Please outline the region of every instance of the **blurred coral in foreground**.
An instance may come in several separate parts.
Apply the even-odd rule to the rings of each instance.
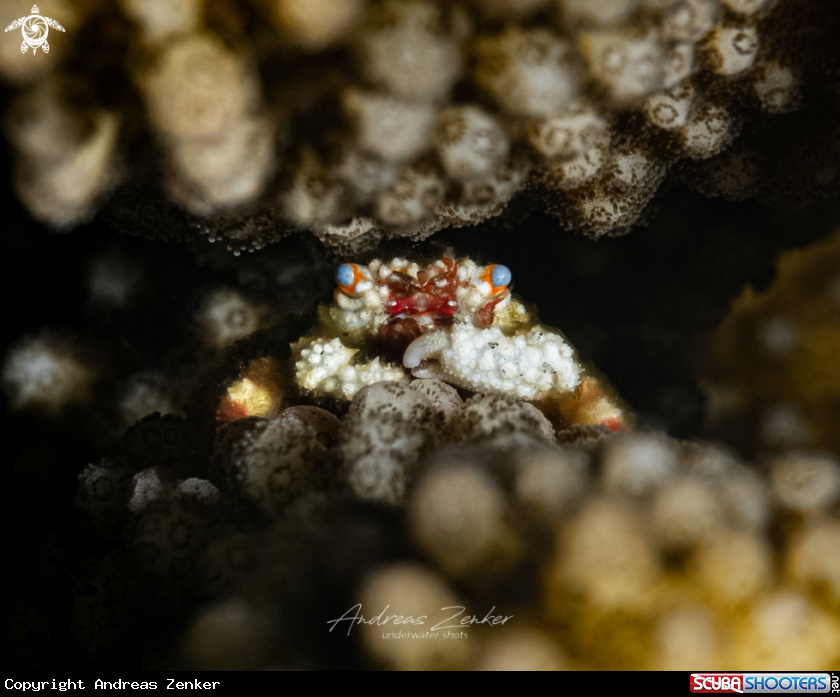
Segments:
[[[134,597],[143,578],[153,579],[159,602],[186,602],[180,642],[165,664],[193,668],[324,667],[324,655],[306,645],[328,639],[344,653],[360,645],[367,666],[397,669],[619,669],[822,670],[840,667],[840,568],[833,553],[840,530],[840,464],[834,458],[785,454],[762,475],[716,445],[675,441],[659,434],[611,435],[603,428],[579,427],[557,433],[534,407],[509,397],[478,395],[464,402],[441,382],[424,378],[410,383],[379,383],[359,390],[343,420],[315,407],[292,407],[269,419],[249,417],[219,427],[209,462],[143,465],[144,447],[88,466],[80,476],[78,500],[105,534],[125,536],[128,558],[106,557],[92,570],[76,603],[77,628],[90,651],[102,655],[108,631],[99,618],[114,617],[109,598]],[[133,442],[190,440],[198,435],[193,424],[154,418],[139,423]],[[363,501],[386,502],[389,512]]]
[[[421,239],[445,227],[471,225],[499,215],[511,202],[544,207],[565,225],[594,236],[621,234],[646,221],[650,202],[664,182],[684,182],[705,194],[737,200],[755,196],[794,204],[836,192],[838,61],[834,45],[840,14],[831,0],[521,0],[443,3],[430,0],[256,0],[244,6],[198,0],[104,3],[93,0],[53,0],[42,9],[68,27],[49,56],[21,56],[7,36],[0,55],[0,74],[19,91],[6,117],[7,131],[17,154],[15,188],[34,216],[60,229],[90,219],[107,199],[110,220],[118,227],[153,237],[203,237],[224,240],[234,249],[257,249],[294,230],[311,229],[324,243],[347,254],[375,245],[383,236]],[[157,204],[158,191],[176,207],[159,227],[136,220]]]

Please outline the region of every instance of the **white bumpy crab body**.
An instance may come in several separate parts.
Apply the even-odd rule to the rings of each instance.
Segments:
[[[503,265],[481,266],[468,259],[455,260],[448,254],[426,266],[396,258],[388,262],[376,260],[367,265],[343,264],[336,273],[335,303],[320,310],[320,333],[300,340],[293,346],[297,384],[309,393],[349,400],[363,386],[386,380],[404,381],[433,377],[473,392],[502,393],[535,402],[569,395],[581,386],[584,371],[573,349],[559,333],[535,322],[534,314],[510,294],[511,272]]]

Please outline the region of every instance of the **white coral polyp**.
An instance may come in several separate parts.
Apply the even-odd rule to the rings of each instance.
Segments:
[[[663,48],[656,33],[639,34],[635,32],[610,32],[583,33],[579,38],[582,50],[589,63],[591,73],[607,92],[614,102],[627,103],[644,96],[661,88],[664,82],[663,57]]]
[[[180,38],[169,44],[152,66],[142,74],[139,83],[145,97],[149,117],[167,151],[171,166],[168,176],[168,190],[172,198],[196,214],[206,215],[217,209],[241,204],[259,195],[273,169],[274,134],[270,120],[262,116],[259,80],[247,56],[231,52],[219,41],[207,35],[196,34]]]
[[[566,42],[543,30],[524,32],[513,29],[496,38],[483,40],[478,47],[479,56],[476,71],[476,79],[480,86],[492,96],[503,110],[514,115],[538,117],[547,117],[578,99],[580,89],[579,80],[573,66],[571,46]]]
[[[438,331],[427,334],[414,341],[405,352],[404,363],[418,377],[435,377],[476,392],[502,392],[530,400],[545,398],[554,392],[570,392],[579,384],[581,369],[575,361],[572,348],[559,336],[537,325],[526,333],[506,337],[498,327],[481,329],[465,324],[455,326],[449,331]]]
[[[400,171],[395,184],[379,196],[377,203],[377,213],[383,222],[394,226],[406,225],[420,221],[431,216],[433,208],[442,201],[445,188],[445,184],[437,173],[422,166],[410,166]]]
[[[635,0],[564,0],[561,4],[564,19],[572,25],[598,26],[609,26],[620,23],[625,20],[633,10],[636,4]]]
[[[532,130],[530,137],[531,144],[546,158],[571,158],[585,154],[593,148],[605,148],[609,143],[608,123],[595,111],[581,105],[577,105],[537,124]]]
[[[732,140],[734,127],[733,120],[725,109],[717,107],[713,107],[705,114],[684,126],[679,132],[681,136],[683,146],[690,158],[697,160],[709,158],[721,152]]]
[[[681,42],[671,46],[665,50],[664,57],[664,74],[663,87],[667,89],[673,87],[692,74],[695,70],[695,47],[693,42]]]
[[[782,113],[792,110],[796,105],[798,90],[798,81],[793,72],[790,68],[782,66],[777,63],[769,63],[764,66],[758,79],[754,85],[755,91],[760,100],[764,110],[771,113]]]
[[[547,170],[544,176],[545,182],[551,189],[574,190],[593,179],[601,170],[605,164],[606,154],[602,149],[592,148],[583,153],[569,160],[555,164]]]
[[[656,126],[665,130],[674,130],[684,127],[690,120],[692,115],[693,103],[696,97],[694,89],[688,84],[683,84],[673,89],[652,95],[645,102],[645,112],[650,122]]]
[[[436,139],[436,145],[442,164],[448,175],[460,181],[469,181],[484,177],[491,177],[507,157],[510,145],[508,137],[498,121],[493,117],[482,110],[471,106],[446,109],[441,111],[438,118],[438,135]]]
[[[710,34],[708,46],[711,56],[713,71],[720,75],[732,75],[740,73],[752,67],[759,49],[759,40],[757,30],[753,27],[720,27]]]
[[[768,0],[723,0],[723,3],[733,11],[740,14],[747,15],[751,15],[756,13],[764,7],[768,2]]]
[[[385,26],[371,27],[361,34],[357,47],[363,75],[369,80],[398,97],[417,102],[433,102],[444,98],[461,73],[463,60],[459,43],[454,37],[431,30],[440,20],[440,11],[436,4],[419,0],[407,2],[395,2],[391,0],[383,4],[379,18]]]
[[[38,337],[26,340],[7,353],[2,369],[2,383],[13,410],[30,409],[40,409],[52,414],[58,414],[69,405],[88,401],[91,395],[90,390],[95,374],[91,367],[78,358],[69,346],[48,338]]]
[[[703,37],[713,26],[716,18],[717,6],[715,0],[688,0],[678,6],[664,18],[662,27],[664,39],[674,41],[696,41]]]
[[[194,31],[198,25],[202,9],[200,0],[124,0],[121,4],[125,12],[140,25],[143,35],[143,40],[148,43],[154,43],[179,34],[184,34]]]
[[[367,92],[359,90],[348,90],[344,98],[345,109],[355,122],[357,131],[357,145],[362,149],[387,161],[399,162],[420,154],[426,147],[431,138],[436,116],[435,108],[430,105],[399,100],[385,93]]]
[[[362,387],[384,381],[407,381],[407,374],[399,367],[380,363],[378,358],[366,364],[353,364],[353,357],[359,351],[345,347],[337,337],[329,341],[321,339],[305,340],[304,347],[300,351],[300,358],[296,363],[296,372],[297,382],[301,387],[314,392],[341,396],[349,400]]]

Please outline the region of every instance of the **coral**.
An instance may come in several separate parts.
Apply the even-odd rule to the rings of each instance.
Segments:
[[[331,414],[313,407],[291,407],[272,419],[243,419],[228,424],[219,431],[217,449],[223,451],[220,477],[228,483],[228,487],[269,514],[276,514],[292,500],[309,491],[326,487],[332,475],[333,468],[328,453],[337,437],[338,422]]]
[[[197,316],[197,320],[207,338],[208,343],[218,348],[223,347],[247,336],[266,324],[267,308],[258,306],[251,302],[239,292],[228,288],[222,288],[215,291],[206,298]]]
[[[364,250],[383,237],[422,239],[444,227],[472,225],[499,215],[518,195],[522,206],[542,205],[565,225],[595,237],[620,234],[648,221],[651,200],[665,182],[684,182],[711,196],[783,198],[792,203],[837,192],[837,174],[825,160],[832,145],[838,66],[832,40],[839,20],[835,6],[826,0],[693,0],[655,1],[503,0],[444,3],[431,0],[260,0],[247,9],[188,0],[171,3],[125,0],[110,9],[93,2],[72,6],[57,0],[42,8],[69,29],[45,62],[22,62],[7,40],[0,62],[0,75],[27,88],[12,105],[12,113],[37,110],[44,124],[67,124],[67,128],[27,131],[20,117],[9,131],[18,155],[17,192],[35,216],[57,227],[70,227],[90,217],[116,183],[114,162],[154,141],[154,161],[124,169],[129,183],[112,197],[110,210],[147,208],[134,197],[136,185],[162,191],[181,211],[161,203],[179,237],[220,239],[236,250],[260,248],[295,229],[309,229],[327,245],[346,255]],[[49,86],[69,79],[83,52],[123,45],[109,72],[92,70],[74,108],[68,109]],[[118,74],[126,85],[106,100],[100,82],[114,86]],[[135,231],[139,224],[120,214],[118,227]],[[173,234],[146,228],[142,232],[154,237]],[[116,28],[109,32],[96,31],[105,22]],[[791,176],[791,162],[804,176]]]
[[[86,356],[82,348],[65,341],[61,337],[45,335],[24,340],[10,350],[4,361],[2,378],[4,389],[13,409],[42,411],[48,414],[59,414],[72,406],[88,402],[93,398],[92,388],[98,373],[92,362],[92,356]]]
[[[571,45],[546,30],[521,31],[517,28],[512,28],[499,36],[482,38],[476,44],[477,61],[475,77],[477,84],[495,100],[503,110],[513,115],[527,117],[545,117],[570,104],[579,96],[579,81],[569,60],[572,52]]]
[[[698,608],[687,607],[676,611],[663,618],[657,626],[655,639],[658,655],[655,670],[678,670],[682,667],[697,662],[703,665],[710,665],[715,661],[716,645],[713,620],[706,612]]]
[[[104,195],[118,183],[120,172],[118,148],[120,115],[101,108],[78,108],[72,104],[81,88],[69,80],[49,76],[33,84],[17,98],[8,115],[7,130],[19,154],[15,177],[15,187],[17,194],[34,215],[60,229],[70,228],[93,217]]]
[[[184,638],[180,649],[185,665],[194,670],[223,668],[229,670],[254,670],[264,665],[270,656],[270,644],[272,637],[271,618],[265,616],[264,612],[240,599],[233,599],[207,608],[194,619],[188,633]]]
[[[404,498],[422,447],[433,442],[441,420],[428,398],[419,391],[398,383],[381,382],[361,389],[347,414],[340,449],[348,484],[355,494],[363,499],[380,501],[394,505],[400,503]]]
[[[463,107],[452,107],[439,111],[437,118],[435,142],[442,167],[449,176],[462,182],[481,181],[493,177],[494,173],[505,163],[509,152],[510,144],[507,136],[500,123],[491,115],[474,105]]]
[[[424,446],[434,443],[441,419],[428,398],[420,391],[399,383],[378,382],[359,391],[351,406],[343,426],[340,452],[348,485],[356,495],[363,499],[374,500],[396,505],[403,500],[415,466]]]
[[[155,64],[137,79],[145,97],[151,124],[168,147],[170,176],[168,188],[173,199],[194,213],[205,213],[251,200],[261,193],[272,169],[273,135],[271,126],[260,114],[258,81],[247,61],[227,50],[219,41],[207,36],[188,36],[167,42]]]
[[[504,632],[500,632],[491,638],[483,652],[481,660],[474,668],[479,671],[560,671],[568,669],[568,659],[547,633],[537,628],[519,628]]]
[[[838,282],[834,260],[838,258],[840,239],[836,234],[810,248],[783,254],[777,262],[777,278],[771,287],[760,293],[748,287],[733,305],[732,312],[697,351],[696,368],[711,401],[706,426],[708,435],[730,438],[745,450],[778,449],[797,447],[815,451],[830,449],[837,453],[838,442],[832,416],[840,391],[833,360],[833,348],[838,342]]]
[[[360,592],[361,606],[375,608],[385,607],[402,617],[417,618],[427,615],[428,608],[457,606],[460,599],[439,575],[418,564],[402,563],[374,571],[365,580]],[[450,642],[435,640],[430,641],[422,637],[409,637],[405,640],[386,642],[381,641],[381,628],[375,625],[361,627],[364,633],[363,640],[372,659],[388,668],[406,670],[420,670],[443,669],[459,667],[471,651],[467,643],[456,644],[453,648]]]
[[[363,7],[361,0],[341,0],[326,2],[322,0],[309,1],[305,0],[277,0],[273,8],[275,22],[289,41],[299,45],[304,51],[318,51],[328,48],[341,41],[361,18]]]
[[[182,406],[170,379],[164,374],[152,372],[144,372],[133,376],[122,386],[118,406],[124,428],[128,428],[144,418],[155,413],[164,415],[181,413]]]
[[[548,524],[559,521],[586,491],[586,471],[588,464],[588,458],[584,452],[568,448],[546,448],[527,452],[517,458],[514,488],[514,496],[535,516]]]
[[[505,520],[509,516],[503,490],[477,465],[453,452],[449,462],[426,474],[413,492],[409,514],[412,533],[420,548],[424,550],[447,575],[457,578],[471,575],[492,577],[506,570],[516,562],[521,553],[521,543],[516,533]]]
[[[176,35],[195,31],[198,27],[202,9],[202,0],[177,0],[173,2],[163,2],[159,0],[148,2],[140,0],[122,0],[121,4],[125,14],[140,26],[142,33],[142,39],[145,43],[154,44]]]
[[[554,428],[545,416],[533,405],[510,396],[497,394],[483,395],[479,394],[468,400],[452,420],[450,427],[459,437],[468,441],[481,441],[496,437],[501,440],[524,433],[530,439],[536,437],[551,440],[554,436]]]
[[[88,288],[91,302],[103,308],[125,309],[141,292],[140,285],[142,274],[142,270],[136,262],[117,252],[110,252],[93,259],[89,264],[88,273]]]
[[[133,474],[133,469],[128,463],[117,460],[104,460],[96,464],[89,464],[80,475],[80,485],[77,491],[76,501],[102,530],[115,529],[125,518],[125,509],[131,494],[131,481]]]
[[[837,521],[813,524],[805,528],[792,541],[788,558],[788,575],[796,583],[802,584],[806,587],[816,588],[825,593],[830,600],[836,603],[840,597],[840,567],[837,562],[837,558],[831,551],[836,542],[839,531]]]
[[[355,566],[345,606],[325,616],[328,634],[358,643],[370,665],[396,669],[535,667],[639,667],[683,669],[701,657],[717,670],[760,670],[776,664],[805,671],[838,662],[837,574],[830,551],[837,533],[836,490],[819,482],[837,475],[835,462],[812,457],[810,474],[792,468],[795,452],[759,475],[717,445],[673,440],[662,434],[610,434],[605,428],[595,441],[566,430],[567,445],[557,446],[553,429],[533,406],[512,397],[480,395],[462,404],[438,381],[420,379],[411,384],[383,382],[360,390],[341,420],[319,408],[292,406],[273,418],[248,417],[221,425],[216,434],[209,477],[180,477],[168,465],[138,470],[127,461],[107,460],[87,468],[80,478],[79,501],[106,532],[122,528],[142,572],[162,579],[173,594],[202,577],[201,606],[182,627],[174,661],[192,667],[246,666],[257,668],[275,664],[288,632],[284,597],[309,573],[316,588],[339,572],[337,568],[304,566],[288,544],[315,545],[316,556],[335,554],[342,528],[362,523],[364,506],[387,504],[390,517],[353,532],[353,549],[363,550],[373,530],[397,525],[404,531],[392,551]],[[232,545],[242,550],[239,562],[225,562],[217,557]],[[344,525],[336,528],[329,518],[350,503]],[[790,511],[807,509],[808,518],[790,519]],[[477,610],[490,597],[493,609]]]
[[[729,604],[742,603],[764,591],[772,585],[772,554],[768,543],[753,534],[741,532],[722,531],[703,544],[698,550],[694,563],[694,572],[703,590],[724,607]]]
[[[595,607],[612,608],[631,607],[655,581],[659,570],[654,551],[633,511],[625,504],[596,497],[587,504],[574,520],[563,526],[555,554],[547,570],[549,600],[556,591],[566,589],[582,596]]]
[[[774,486],[781,504],[786,508],[803,512],[821,509],[833,503],[840,495],[840,464],[834,458],[805,454],[794,454],[774,459],[770,464]]]
[[[754,665],[758,671],[783,663],[795,671],[821,662],[825,664],[837,662],[832,650],[824,650],[824,641],[835,642],[840,635],[840,625],[835,617],[828,616],[802,595],[792,592],[781,591],[761,601],[753,608],[747,625],[737,637],[736,650],[732,658],[733,663]]]
[[[677,452],[668,441],[645,435],[621,440],[609,448],[605,454],[603,464],[603,482],[606,491],[627,496],[640,496],[646,494],[672,477],[678,462]]]

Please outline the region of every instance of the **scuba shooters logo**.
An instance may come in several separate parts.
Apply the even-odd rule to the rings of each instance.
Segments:
[[[691,673],[690,678],[690,692],[695,693],[735,693],[739,694],[746,693],[752,694],[765,693],[790,694],[818,694],[831,692],[832,676],[827,673]]]
[[[739,674],[709,674],[695,673],[691,675],[691,693],[743,693],[743,675]]]

